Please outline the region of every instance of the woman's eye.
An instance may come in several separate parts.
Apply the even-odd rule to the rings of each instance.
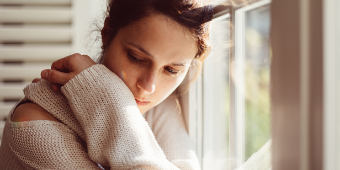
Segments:
[[[127,53],[129,60],[130,58],[130,61],[137,63],[142,63],[145,61],[143,60],[142,60],[134,56],[129,52],[128,51],[128,55]]]
[[[180,72],[177,72],[168,67],[165,67],[165,69],[169,74],[174,75],[176,75]]]

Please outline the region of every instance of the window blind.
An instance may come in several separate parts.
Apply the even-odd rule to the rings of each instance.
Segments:
[[[62,57],[68,56],[75,51],[72,45],[73,41],[73,28],[74,10],[72,0],[0,0],[0,138],[2,138],[2,132],[8,114],[17,101],[24,97],[22,89],[34,79],[40,77],[40,73],[43,69],[50,68],[52,62]]]

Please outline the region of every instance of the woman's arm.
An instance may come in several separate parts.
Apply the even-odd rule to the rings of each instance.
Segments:
[[[109,166],[113,169],[140,169],[140,167],[150,169],[178,169],[175,165],[168,161],[144,118],[141,115],[134,99],[133,95],[129,89],[121,79],[103,65],[93,65],[93,61],[80,64],[85,61],[88,61],[89,57],[82,58],[79,54],[76,54],[57,61],[52,64],[52,70],[45,70],[41,73],[43,78],[53,83],[57,83],[63,85],[62,90],[63,94],[65,95],[74,114],[84,131],[88,147],[88,152],[91,159],[92,160],[103,165]],[[57,91],[59,89],[53,88]]]
[[[32,121],[14,122],[10,125],[9,129],[8,145],[10,146],[11,150],[16,156],[22,166],[26,169],[68,169],[95,169],[100,170],[97,164],[91,160],[88,156],[86,149],[80,138],[71,130],[65,125],[56,121],[36,120],[38,121]],[[38,108],[35,115],[40,115],[40,118],[44,117],[48,118],[49,116],[43,112],[39,113],[41,108]],[[25,113],[20,110],[22,109],[28,108],[26,104],[18,107],[17,113]],[[30,109],[30,111],[34,111],[34,109]]]
[[[6,125],[7,133],[6,141],[3,145],[9,145],[11,151],[19,161],[21,166],[26,169],[100,169],[97,164],[90,159],[83,142],[74,131],[73,131],[65,124],[61,123],[54,117],[38,105],[25,99],[24,102],[19,103],[16,107],[10,119],[10,123]],[[5,169],[12,168],[5,166],[8,164],[0,166]],[[59,107],[61,106],[53,105],[55,107]]]
[[[142,116],[137,106],[132,93],[120,78],[104,66],[99,64],[91,67],[78,74],[62,87],[62,91],[68,100],[72,110],[84,130],[88,146],[88,151],[90,158],[94,161],[103,165],[109,166],[113,169],[138,169],[142,167],[154,169],[179,169],[168,161],[162,150],[155,139],[153,134],[147,123]]]
[[[27,103],[23,104],[20,104],[15,110],[10,121],[15,122],[33,121],[36,120],[44,120],[57,121],[55,118],[43,109],[37,105],[33,103]]]

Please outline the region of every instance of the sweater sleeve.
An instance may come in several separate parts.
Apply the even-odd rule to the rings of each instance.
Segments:
[[[80,123],[85,133],[89,157],[95,162],[103,165],[108,166],[112,169],[179,169],[167,160],[164,153],[158,144],[150,128],[145,120],[142,116],[137,106],[133,95],[129,89],[121,79],[103,65],[97,64],[83,71],[72,79],[62,87],[62,91],[68,100],[71,108],[76,118]]]
[[[4,128],[9,128],[8,132],[10,133],[11,138],[6,138],[9,140],[8,143],[13,153],[15,154],[21,165],[25,169],[47,169],[51,170],[64,169],[71,169],[98,170],[102,169],[98,165],[89,158],[84,147],[83,146],[80,138],[70,129],[62,123],[42,120],[37,121],[21,122],[13,122]],[[2,165],[5,167],[11,169],[9,166]],[[13,162],[13,160],[9,161],[7,162]]]

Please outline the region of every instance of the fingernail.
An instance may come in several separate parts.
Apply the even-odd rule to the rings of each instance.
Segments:
[[[43,76],[43,78],[47,78],[49,73],[49,71],[47,70],[43,70],[42,74]]]

